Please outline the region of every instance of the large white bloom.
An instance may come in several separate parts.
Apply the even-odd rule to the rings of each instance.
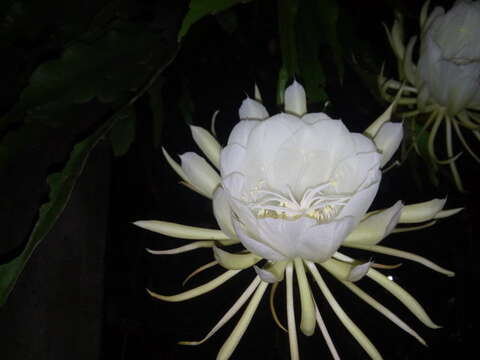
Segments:
[[[399,145],[403,134],[402,125],[389,121],[393,105],[362,134],[351,133],[340,120],[333,120],[324,113],[307,114],[304,88],[296,82],[285,91],[285,112],[271,117],[259,101],[247,98],[239,109],[240,121],[233,129],[226,145],[223,149],[209,132],[199,127],[192,127],[193,138],[211,163],[220,170],[220,174],[202,157],[194,153],[182,154],[180,166],[164,151],[167,160],[189,188],[213,200],[213,212],[221,230],[207,229],[154,220],[135,222],[138,226],[171,237],[194,240],[192,243],[168,250],[148,250],[153,254],[176,254],[204,247],[212,247],[214,260],[194,271],[187,279],[212,266],[219,265],[227,269],[222,275],[200,286],[175,295],[162,295],[149,290],[150,296],[167,301],[182,301],[209,292],[245,269],[255,269],[256,276],[250,285],[209,333],[202,340],[181,342],[186,345],[202,344],[235,315],[248,300],[248,305],[236,326],[218,353],[217,359],[228,359],[234,351],[251,320],[269,283],[274,296],[279,282],[285,279],[286,287],[288,334],[292,359],[299,359],[293,292],[293,273],[296,273],[301,307],[300,330],[309,337],[318,326],[334,358],[339,357],[313,298],[306,272],[308,270],[335,314],[372,359],[381,359],[380,354],[363,332],[356,326],[337,302],[320,274],[318,266],[330,273],[355,294],[423,344],[424,340],[397,316],[353,283],[366,276],[376,282],[400,300],[418,319],[431,328],[437,328],[421,306],[409,293],[374,268],[389,267],[371,262],[359,262],[338,251],[341,246],[381,253],[412,260],[449,276],[453,273],[418,255],[378,245],[380,241],[391,233],[415,230],[433,225],[437,219],[455,214],[460,209],[442,210],[446,200],[437,199],[408,206],[399,201],[389,208],[366,213],[376,195],[381,178],[380,168],[388,162]],[[242,243],[244,251],[234,253],[225,250],[226,246]],[[397,228],[398,224],[421,223],[425,224]],[[272,315],[279,326],[285,328],[280,323],[272,305]],[[267,261],[260,267],[256,265],[263,259]]]
[[[222,184],[229,202],[234,210],[234,227],[241,241],[248,250],[270,260],[286,260],[298,257],[317,262],[328,260],[336,251],[342,242],[358,223],[370,206],[377,192],[381,175],[380,168],[381,156],[372,140],[362,134],[350,133],[340,120],[333,120],[323,113],[309,114],[300,117],[282,112],[265,120],[243,120],[234,128],[226,146],[221,152],[220,165]]]
[[[462,128],[471,131],[480,140],[480,71],[480,1],[458,0],[447,13],[440,7],[435,7],[428,17],[428,0],[424,5],[420,19],[421,30],[419,56],[417,65],[414,64],[412,57],[414,47],[417,41],[417,36],[412,37],[405,47],[403,41],[402,19],[398,17],[391,30],[387,32],[391,45],[398,59],[400,80],[412,86],[404,86],[404,91],[400,102],[410,107],[418,105],[418,111],[408,111],[403,115],[410,117],[428,113],[424,129],[431,128],[429,143],[429,153],[434,160],[440,163],[449,163],[458,188],[463,190],[452,147],[452,127],[464,147],[476,161],[480,163],[480,159],[470,147],[462,133]],[[445,123],[447,152],[449,159],[445,161],[439,161],[434,148],[435,138],[442,119]],[[397,90],[401,86],[397,81],[381,78],[381,87],[386,99],[394,99],[388,94],[388,90]]]
[[[420,90],[419,97],[422,101],[428,102],[428,99],[438,104],[443,105],[452,116],[467,108],[473,108],[480,109],[480,2],[460,0],[446,14],[441,7],[435,8],[424,24],[421,40],[420,54],[416,74],[416,82]]]

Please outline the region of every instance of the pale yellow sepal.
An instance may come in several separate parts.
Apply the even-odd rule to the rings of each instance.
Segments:
[[[162,146],[162,152],[164,156],[168,163],[177,174],[178,175],[182,178],[184,185],[185,185],[192,190],[204,196],[206,196],[202,191],[192,184],[190,180],[180,165],[170,156],[166,150]]]
[[[304,267],[303,262],[299,257],[294,260],[294,265],[299,289],[301,305],[301,319],[300,328],[303,334],[307,336],[313,335],[316,326],[315,305],[313,299],[312,294],[307,278]]]
[[[164,250],[160,250],[146,249],[150,254],[157,255],[172,255],[187,252],[201,248],[208,248],[214,246],[215,242],[216,241],[212,241],[207,240],[203,241],[196,241],[192,243],[186,245],[171,249]]]
[[[261,257],[251,253],[240,254],[236,254],[230,253],[224,250],[214,246],[213,249],[214,256],[215,258],[221,266],[227,269],[245,269],[250,267],[254,265],[261,260]]]
[[[146,289],[150,296],[157,299],[170,302],[178,302],[190,299],[204,294],[216,288],[224,283],[240,272],[242,270],[228,270],[221,275],[205,284],[184,292],[174,295],[162,295],[152,291],[148,289]]]
[[[378,243],[392,232],[398,222],[403,206],[402,202],[399,201],[391,207],[374,213],[362,220],[359,224],[347,237],[344,242],[345,245],[350,244],[368,244],[372,245]]]
[[[288,261],[277,261],[275,262],[269,262],[263,266],[263,268],[257,267],[259,266],[254,266],[254,269],[259,276],[264,281],[268,283],[274,283],[279,282],[284,280],[285,267],[287,266]]]
[[[403,85],[402,85],[396,95],[394,100],[391,104],[384,112],[384,113],[379,116],[364,132],[365,135],[371,137],[369,138],[374,138],[383,124],[391,119],[392,114],[395,107],[396,107],[397,103],[399,100],[403,91]]]
[[[190,126],[192,136],[195,142],[199,147],[205,155],[212,163],[218,170],[220,161],[220,152],[222,147],[211,133],[201,127],[195,126]]]
[[[382,357],[374,345],[368,338],[349,317],[338,303],[329,289],[327,285],[321,276],[315,264],[311,262],[306,262],[307,266],[320,289],[332,309],[342,323],[361,346],[373,360],[382,360]],[[322,266],[331,260],[321,264]]]
[[[148,230],[168,236],[181,239],[202,240],[229,240],[228,236],[219,230],[210,229],[183,225],[171,222],[156,220],[141,220],[133,223],[133,224],[142,228]]]
[[[285,90],[285,112],[301,117],[307,112],[306,95],[305,91],[302,85],[295,81]]]
[[[257,84],[256,82],[254,85],[254,99],[259,102],[261,103],[263,102],[262,98],[261,93]]]
[[[295,315],[294,306],[293,283],[293,267],[291,262],[287,264],[285,271],[286,283],[286,293],[287,315],[287,321],[289,342],[290,352],[290,360],[300,360],[296,328]]]
[[[371,261],[360,264],[359,264],[352,267],[348,276],[348,281],[352,282],[356,282],[363,278],[366,275],[372,264],[372,261]]]
[[[228,360],[240,341],[247,328],[250,323],[264,293],[268,285],[268,284],[262,281],[257,288],[242,316],[232,332],[223,345],[219,351],[217,355],[217,360]]]
[[[252,294],[258,287],[261,281],[259,277],[257,276],[243,293],[237,300],[233,305],[218,322],[210,332],[202,339],[198,341],[180,341],[179,344],[184,345],[189,345],[193,346],[202,344],[206,341],[212,336],[235,315],[244,304],[248,300]]]
[[[435,219],[440,219],[452,216],[458,213],[464,209],[463,207],[461,208],[457,208],[445,210],[442,210],[435,215],[434,218]]]
[[[415,298],[393,281],[374,269],[370,268],[368,274],[366,275],[383,287],[393,295],[401,302],[423,323],[427,326],[433,329],[437,329],[441,326],[436,325],[430,318],[422,306],[418,302]]]
[[[443,208],[446,202],[446,198],[442,199],[433,199],[429,201],[404,206],[401,212],[399,223],[415,223],[427,221],[433,219]]]
[[[340,253],[336,253],[339,259],[342,259],[342,261],[333,262],[323,267],[328,271],[350,290],[364,301],[405,331],[417,339],[421,344],[426,345],[426,341],[422,338],[412,329],[397,316],[388,309],[351,282],[343,279],[348,271],[348,264],[343,263],[343,261],[349,262],[354,260]]]

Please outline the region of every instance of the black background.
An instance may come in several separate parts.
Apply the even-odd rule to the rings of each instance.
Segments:
[[[131,222],[141,219],[159,219],[197,226],[216,227],[210,201],[180,185],[152,139],[151,110],[147,99],[141,98],[134,107],[137,112],[136,137],[128,153],[120,158],[114,158],[106,142],[97,147],[67,209],[54,230],[39,247],[0,314],[0,350],[2,359],[172,359],[213,358],[237,320],[238,315],[205,344],[195,347],[178,346],[176,341],[201,339],[235,301],[254,277],[253,269],[246,270],[209,294],[180,303],[167,303],[151,299],[145,291],[146,287],[165,295],[184,291],[181,282],[194,269],[212,260],[211,250],[205,249],[176,256],[156,256],[146,253],[145,248],[168,249],[185,243],[136,228]],[[465,206],[465,211],[426,230],[389,236],[382,244],[418,253],[455,272],[456,276],[451,279],[407,260],[399,269],[386,272],[415,296],[442,330],[432,330],[425,327],[386,291],[365,279],[359,285],[397,314],[428,341],[429,348],[424,347],[354,296],[326,273],[325,278],[340,304],[377,347],[385,359],[437,359],[458,358],[472,346],[475,292],[478,282],[477,252],[478,168],[465,155],[460,164],[468,194],[458,194],[443,168],[440,188],[430,185],[422,167],[415,169],[424,181],[420,184],[413,179],[411,166],[396,168],[385,174],[373,208],[388,206],[400,199],[408,204],[448,195],[447,208]],[[209,129],[211,116],[218,108],[217,129],[222,145],[237,120],[238,108],[246,93],[253,95],[253,82],[257,82],[271,115],[279,110],[275,104],[275,88],[277,72],[280,65],[275,7],[266,2],[255,10],[249,5],[242,5],[236,10],[240,26],[232,35],[222,31],[214,17],[207,17],[192,28],[175,60],[163,75],[165,114],[161,143],[172,155],[197,150],[177,104],[186,80],[195,108],[192,122]],[[19,166],[5,178],[5,195],[16,199],[15,206],[5,209],[2,223],[8,238],[3,260],[8,259],[29,235],[39,204],[45,200],[42,166]],[[326,49],[327,92],[332,102],[329,115],[341,118],[352,131],[362,131],[387,105],[375,101],[352,69],[347,67],[342,86],[338,81],[331,59]],[[288,338],[272,321],[266,295],[231,359],[289,359]],[[342,1],[342,10],[349,15],[358,38],[370,39],[373,56],[389,52],[381,22],[392,22],[391,5],[378,1],[360,5],[352,1]],[[342,359],[366,359],[367,355],[343,327],[312,283],[320,309]],[[73,140],[62,133],[51,139],[50,148],[34,149],[21,155],[30,164],[51,163],[60,147],[69,147]],[[300,355],[304,359],[330,356],[318,330],[310,339],[299,333]],[[187,5],[179,2],[178,6],[164,7],[162,18],[172,19],[171,29],[178,27]],[[222,272],[218,266],[192,279],[186,288],[202,284]],[[285,323],[284,285],[280,285],[276,300],[279,318]],[[375,254],[375,261],[392,264],[396,259]],[[402,4],[414,15],[420,6],[414,2]],[[369,259],[371,254],[345,251],[362,259]],[[319,110],[323,104],[313,104],[309,110]],[[37,56],[37,64],[46,59]]]

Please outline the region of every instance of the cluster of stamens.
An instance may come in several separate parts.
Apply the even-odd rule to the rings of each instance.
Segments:
[[[250,207],[257,218],[270,218],[294,220],[304,216],[317,220],[318,223],[324,223],[328,222],[336,216],[351,197],[342,195],[332,194],[328,194],[325,190],[333,184],[329,182],[306,190],[299,202],[294,195],[290,187],[287,188],[287,195],[265,189],[255,190],[252,194],[253,201],[251,203]]]

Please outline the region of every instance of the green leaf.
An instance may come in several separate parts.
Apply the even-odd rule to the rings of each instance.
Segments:
[[[318,20],[315,9],[317,8],[316,0],[305,0],[300,3],[298,11],[297,30],[297,44],[299,69],[302,80],[305,87],[308,101],[319,103],[327,100],[327,95],[325,90],[326,82],[323,67],[319,58],[321,44],[324,42],[323,33],[319,31]]]
[[[84,168],[89,155],[92,149],[104,135],[111,124],[107,123],[94,134],[75,146],[66,165],[62,171],[51,175],[47,178],[47,182],[50,187],[50,201],[40,207],[38,220],[31,234],[25,247],[20,255],[11,261],[0,266],[0,305],[4,304],[15,283],[23,268],[33,252],[40,242],[52,228],[65,208],[78,178],[82,172]]]
[[[26,122],[40,121],[53,126],[58,126],[68,122],[69,114],[75,105],[85,103],[95,98],[104,103],[113,103],[124,97],[127,92],[136,91],[144,82],[161,56],[164,48],[157,45],[165,42],[162,34],[153,32],[144,26],[130,23],[119,22],[114,24],[101,37],[90,42],[80,41],[75,42],[65,49],[60,58],[43,63],[33,72],[28,85],[21,94],[18,102],[7,117],[1,120],[3,126],[13,121],[20,122],[24,113]]]
[[[112,146],[114,155],[117,157],[123,156],[128,150],[133,142],[135,138],[135,125],[136,117],[134,109],[130,107],[122,113],[117,116],[116,123],[113,127],[111,131],[109,136]]]
[[[339,78],[341,82],[343,81],[344,69],[343,54],[343,50],[338,38],[337,32],[337,28],[339,16],[339,7],[336,0],[321,0],[317,1],[317,9],[316,14],[321,36],[323,37],[330,48],[336,65]]]
[[[289,80],[299,73],[297,59],[296,36],[296,26],[298,6],[298,0],[278,0],[278,26],[283,67],[287,73]]]
[[[212,15],[229,8],[239,3],[245,3],[251,0],[190,0],[189,10],[184,19],[181,26],[177,39],[180,42],[187,33],[192,25],[199,20],[208,15]]]
[[[237,15],[234,11],[230,10],[226,10],[216,15],[216,19],[217,21],[224,31],[230,34],[234,33],[234,32],[238,27],[238,20]]]
[[[135,101],[146,92],[164,70],[171,63],[177,52],[163,56],[160,66],[152,73],[144,85],[134,96],[100,127],[91,135],[79,143],[75,145],[63,170],[48,177],[47,181],[50,187],[49,201],[40,207],[38,219],[29,238],[25,247],[19,256],[7,263],[0,265],[0,306],[4,304],[13,288],[25,265],[36,248],[53,227],[67,205],[73,190],[79,177],[84,169],[91,152],[94,148],[108,133],[116,123],[116,122],[122,118],[117,115],[123,113],[132,106]]]

